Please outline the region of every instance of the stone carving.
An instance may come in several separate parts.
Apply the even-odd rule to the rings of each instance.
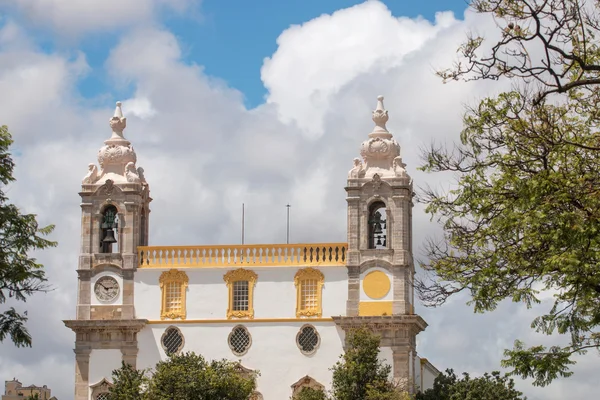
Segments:
[[[402,162],[402,157],[399,156],[393,159],[393,169],[395,173],[396,177],[408,177],[405,167],[406,167],[406,164]]]
[[[124,146],[119,144],[109,144],[101,148],[98,153],[98,161],[101,167],[101,168],[105,169],[105,167],[111,164],[125,164],[129,162],[135,163],[137,159],[136,153],[131,145]]]
[[[388,111],[384,109],[383,103],[384,97],[380,95],[377,98],[378,101],[377,105],[376,110],[373,111],[372,115],[372,119],[376,126],[375,131],[387,132],[386,124],[389,118]]]
[[[143,184],[147,183],[144,174],[144,169],[141,167],[140,166],[137,170],[137,174],[142,184],[143,182]]]
[[[353,168],[349,171],[348,176],[348,178],[354,179],[356,178],[360,178],[364,177],[364,166],[362,162],[359,158],[355,158],[353,161]]]
[[[104,188],[103,192],[108,196],[111,196],[113,193],[114,187],[114,183],[112,180],[108,179],[103,186]]]
[[[137,171],[133,162],[130,162],[126,165],[124,174],[128,183],[140,183],[141,181],[140,177],[138,176]]]
[[[377,174],[375,174],[372,179],[373,186],[375,190],[379,190],[382,182],[381,179],[381,177]]]
[[[98,170],[96,165],[92,163],[90,163],[88,167],[88,172],[81,182],[84,184],[94,184],[98,179]]]

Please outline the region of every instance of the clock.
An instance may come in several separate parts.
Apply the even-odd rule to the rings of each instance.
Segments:
[[[113,277],[109,276],[103,276],[97,280],[95,286],[94,291],[98,300],[104,302],[108,302],[112,301],[116,299],[119,293],[119,285],[117,281]]]

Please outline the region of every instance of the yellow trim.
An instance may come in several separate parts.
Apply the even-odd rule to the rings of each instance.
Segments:
[[[369,298],[374,299],[381,299],[385,297],[389,292],[391,287],[391,282],[389,277],[384,272],[380,271],[372,271],[366,275],[363,279],[363,291]]]
[[[345,266],[348,247],[347,243],[319,243],[317,244],[279,244],[245,245],[205,246],[138,246],[138,268],[183,268],[248,266]]]
[[[313,323],[316,322],[333,322],[332,318],[323,317],[321,318],[266,318],[258,319],[244,320],[244,324],[251,323],[272,323],[307,322]],[[177,321],[177,324],[210,324],[223,323],[230,324],[235,321],[233,321],[230,319],[198,319],[194,320],[189,319],[181,321]],[[165,321],[159,320],[149,320],[148,324],[172,324],[172,322]]]
[[[305,268],[298,271],[294,278],[295,285],[297,290],[296,315],[298,317],[306,316],[307,317],[322,317],[322,288],[324,284],[324,276],[322,272],[313,268]],[[303,286],[306,280],[317,280],[317,304],[315,308],[302,308],[302,292]]]
[[[162,299],[161,304],[161,320],[170,319],[180,319],[185,320],[186,316],[186,290],[189,279],[186,273],[172,268],[171,270],[163,272],[159,278]],[[179,284],[180,288],[181,306],[181,310],[175,311],[167,310],[167,306],[166,302],[167,298],[167,289],[169,283],[174,283]]]
[[[230,271],[225,274],[223,279],[227,284],[229,291],[229,302],[227,312],[227,318],[231,319],[234,318],[247,318],[251,319],[254,318],[253,299],[253,291],[257,278],[257,274],[253,271],[242,268]],[[233,310],[233,298],[234,294],[233,292],[234,282],[238,281],[248,281],[248,310]]]
[[[373,302],[359,302],[359,316],[373,316],[388,315],[392,315],[392,301],[377,301]]]

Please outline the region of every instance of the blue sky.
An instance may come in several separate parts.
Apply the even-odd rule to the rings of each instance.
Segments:
[[[263,103],[266,92],[260,77],[260,71],[264,58],[272,55],[277,49],[276,41],[281,32],[293,25],[303,23],[324,14],[331,14],[337,10],[363,3],[359,0],[252,0],[203,0],[197,13],[191,13],[183,17],[167,11],[162,22],[166,28],[177,36],[182,47],[185,62],[202,65],[206,74],[226,81],[228,85],[242,92],[246,107],[251,108]],[[116,44],[122,30],[90,34],[78,42],[78,38],[69,38],[48,36],[45,30],[38,31],[36,35],[41,45],[49,51],[70,51],[75,41],[79,50],[85,52],[91,71],[78,83],[81,96],[91,98],[101,95],[109,90],[114,95],[129,96],[132,88],[107,87],[108,81],[103,66],[111,48]],[[412,18],[421,17],[433,21],[436,13],[442,11],[453,11],[456,19],[462,19],[466,5],[465,0],[383,0],[393,15]]]

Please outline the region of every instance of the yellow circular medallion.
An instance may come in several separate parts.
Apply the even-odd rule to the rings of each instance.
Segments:
[[[386,296],[390,290],[391,284],[390,280],[387,275],[383,272],[379,271],[372,271],[365,276],[363,280],[363,290],[367,296],[373,299],[380,299]]]

